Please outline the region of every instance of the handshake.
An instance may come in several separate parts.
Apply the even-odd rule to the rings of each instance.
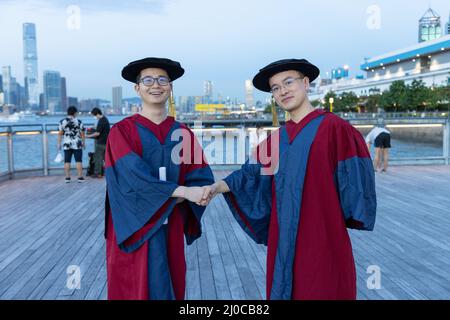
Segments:
[[[177,203],[187,200],[195,203],[201,206],[207,206],[214,197],[219,193],[222,193],[230,191],[227,185],[224,181],[220,181],[211,185],[200,187],[189,187],[181,186],[176,189],[173,194],[172,197],[178,198]]]

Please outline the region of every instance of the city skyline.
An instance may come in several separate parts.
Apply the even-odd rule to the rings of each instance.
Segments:
[[[252,78],[258,69],[276,59],[288,57],[305,57],[318,64],[324,77],[334,69],[347,65],[352,76],[365,73],[359,69],[363,57],[372,56],[417,43],[417,33],[418,21],[429,6],[441,16],[442,30],[448,21],[448,4],[443,1],[419,1],[402,7],[402,16],[394,9],[407,1],[399,1],[394,5],[387,1],[370,2],[366,1],[351,6],[347,4],[338,5],[327,1],[300,5],[292,1],[283,1],[276,4],[252,1],[231,9],[237,2],[233,0],[230,4],[211,4],[205,1],[135,1],[133,6],[127,9],[110,5],[103,1],[90,2],[78,1],[74,8],[69,1],[58,2],[29,0],[20,4],[4,0],[0,4],[0,18],[3,22],[0,34],[8,50],[0,50],[0,66],[11,66],[12,73],[19,83],[24,84],[23,48],[22,25],[27,22],[36,23],[39,82],[45,70],[57,70],[68,79],[67,95],[81,99],[98,98],[112,100],[111,87],[123,86],[123,97],[135,97],[133,85],[121,79],[120,70],[128,61],[145,56],[166,56],[181,62],[186,70],[186,75],[174,83],[174,96],[202,96],[205,80],[214,83],[214,100],[218,95],[245,101],[244,80]],[[292,22],[296,12],[306,19],[300,21],[297,33]],[[380,19],[379,24],[370,25],[370,18],[377,17],[377,7]],[[255,90],[255,100],[263,100],[266,95]],[[79,29],[77,28],[76,7],[80,10]],[[270,12],[273,25],[267,24],[267,16]],[[149,30],[145,29],[147,20],[152,21]],[[142,41],[148,33],[151,40]],[[160,44],[156,49],[151,48],[154,43]],[[331,28],[335,23],[339,23],[339,28]],[[146,13],[141,12],[142,7],[148,9]],[[282,12],[283,3],[288,10]],[[315,30],[314,37],[307,37]],[[205,10],[195,11],[200,6]],[[201,20],[204,16],[212,19]],[[354,19],[345,19],[349,15]]]

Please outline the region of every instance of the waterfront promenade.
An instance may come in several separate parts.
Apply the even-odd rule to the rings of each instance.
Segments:
[[[33,177],[0,182],[0,299],[106,299],[105,244],[103,235],[105,181],[88,179],[84,184],[64,184],[61,176]],[[450,299],[450,166],[392,166],[388,175],[377,174],[378,213],[374,232],[350,231],[357,270],[358,299]],[[206,210],[203,221],[203,236],[187,249],[187,299],[263,299],[265,295],[265,247],[254,243],[243,232],[234,220],[225,204],[223,196],[214,199]],[[67,288],[68,267],[72,265],[79,266],[81,271],[81,289]],[[381,289],[368,289],[367,280],[372,274],[366,272],[373,270],[379,268],[381,275]],[[216,171],[215,176],[220,179],[230,171]]]

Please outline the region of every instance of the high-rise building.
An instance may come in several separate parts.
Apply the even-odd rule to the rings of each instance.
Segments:
[[[440,16],[433,10],[430,7],[419,20],[419,42],[423,42],[439,38],[443,35],[442,34]]]
[[[4,103],[4,99],[3,86],[3,79],[1,73],[0,75],[0,105],[1,107]]]
[[[47,109],[50,114],[61,113],[65,110],[62,109],[62,101],[61,92],[62,94],[61,85],[61,77],[59,72],[55,71],[50,71],[46,70],[48,71],[44,71],[43,81],[44,89],[44,106],[46,111]]]
[[[78,111],[80,112],[84,112],[88,113],[95,107],[105,110],[107,110],[110,106],[110,101],[103,100],[101,99],[96,98],[92,99],[83,99],[78,102]]]
[[[187,97],[185,96],[179,96],[178,99],[178,103],[176,104],[177,110],[178,110],[182,113],[186,113],[187,111]]]
[[[116,114],[122,114],[122,87],[120,86],[116,87],[113,87],[112,90],[112,104],[113,112]]]
[[[16,105],[17,103],[15,96],[16,87],[15,82],[16,84],[15,78],[12,77],[11,70],[11,66],[4,66],[2,69],[2,83],[4,95],[4,104]]]
[[[208,80],[204,81],[204,103],[212,103],[213,95],[213,85],[212,81]]]
[[[68,106],[74,106],[78,109],[79,108],[78,99],[79,98],[73,97],[68,97]]]
[[[247,109],[254,107],[254,97],[253,93],[254,89],[252,82],[252,80],[245,80],[245,97],[246,105]]]
[[[202,102],[202,98],[204,97],[200,96],[196,96],[192,97],[194,98],[194,104],[201,104]]]
[[[61,103],[62,111],[66,112],[68,107],[68,103],[67,92],[66,78],[65,77],[61,77]]]
[[[194,96],[188,96],[186,99],[186,105],[184,111],[188,113],[191,113],[195,111],[195,107],[196,101],[194,100],[196,100]]]
[[[21,92],[22,88],[20,85],[19,86],[15,77],[12,77],[11,80],[11,104],[15,105],[16,106],[20,106],[21,100]]]
[[[39,101],[39,94],[38,71],[38,67],[36,37],[36,29],[35,24],[31,23],[23,23],[23,42],[24,66],[25,88],[27,89],[28,105],[32,107],[37,108]]]
[[[26,90],[27,89],[19,84],[20,83],[15,82],[14,89],[14,96],[15,94],[16,103],[15,105],[19,107],[17,109],[21,111],[25,111],[28,104],[28,96]]]
[[[39,109],[41,113],[45,113],[47,109],[46,110],[45,103],[45,98],[44,93],[40,93],[39,98]]]

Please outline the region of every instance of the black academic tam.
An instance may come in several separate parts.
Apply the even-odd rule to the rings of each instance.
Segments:
[[[300,72],[304,75],[308,77],[310,82],[312,82],[319,76],[320,72],[319,68],[309,62],[305,59],[284,59],[272,63],[268,65],[261,69],[257,75],[253,79],[253,85],[258,89],[266,92],[270,92],[269,79],[274,75],[281,72],[291,70],[295,70]]]
[[[137,83],[137,77],[141,71],[147,68],[159,68],[165,70],[168,74],[171,82],[179,78],[184,74],[185,70],[181,66],[179,62],[175,61],[165,58],[148,57],[143,59],[142,59],[131,62],[123,68],[122,73],[122,77],[130,82]]]

